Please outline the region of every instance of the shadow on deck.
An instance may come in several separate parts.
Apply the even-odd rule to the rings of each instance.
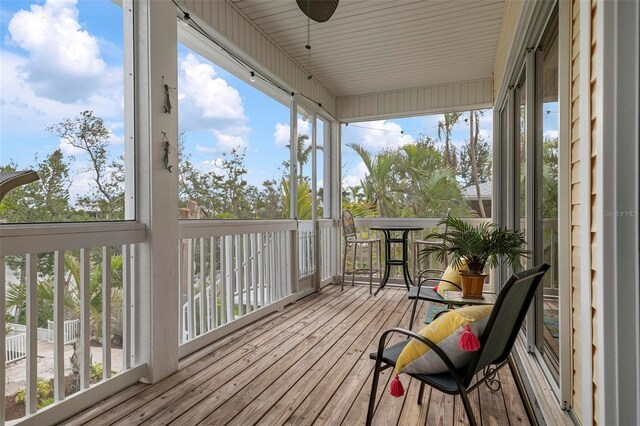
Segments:
[[[364,424],[373,366],[367,355],[374,350],[382,330],[397,326],[406,327],[410,317],[410,304],[403,289],[387,288],[377,297],[370,297],[365,286],[347,287],[341,293],[339,286],[332,285],[315,294],[305,298],[281,312],[273,314],[181,360],[179,372],[154,385],[136,384],[68,420],[64,424],[170,424],[190,425],[195,423],[246,425],[312,424],[347,425]],[[388,392],[390,370],[382,374],[374,423],[382,425],[465,425],[467,421],[460,399],[427,388],[422,405],[416,404],[419,385],[405,376],[406,395],[402,398],[392,398]],[[502,389],[494,393],[482,385],[470,395],[477,419],[486,425],[529,424],[508,368],[499,372]]]

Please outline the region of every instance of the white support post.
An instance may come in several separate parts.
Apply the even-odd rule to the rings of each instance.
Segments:
[[[54,320],[54,357],[53,361],[54,367],[54,401],[60,401],[65,398],[65,385],[64,364],[65,360],[64,353],[65,336],[64,317],[64,290],[65,286],[64,273],[64,267],[65,251],[56,251],[54,255],[54,310],[53,314]]]
[[[206,331],[205,324],[206,318],[205,320],[206,306],[208,306],[206,287],[206,270],[205,266],[206,262],[205,251],[205,239],[200,237],[199,241],[199,245],[200,263],[199,267],[200,289],[199,314],[199,335],[203,335]]]
[[[81,249],[80,254],[80,339],[79,339],[81,359],[80,364],[80,373],[81,389],[85,389],[89,388],[90,370],[90,338],[91,334],[90,327],[90,249]]]
[[[5,302],[6,294],[5,271],[5,258],[0,255],[0,329],[5,330],[6,328],[6,300]],[[6,352],[6,336],[0,340],[0,363],[2,367],[0,370],[0,394],[5,395],[6,378],[5,376],[6,368],[5,370]],[[0,402],[0,423],[4,423],[5,419],[5,404]]]
[[[37,254],[26,254],[26,279],[27,291],[26,298],[27,322],[26,375],[26,413],[31,414],[35,413],[37,409],[37,305]]]
[[[177,155],[177,101],[173,99],[173,108],[169,114],[164,112],[165,96],[164,84],[177,88],[177,11],[173,2],[144,0],[135,3],[134,14],[134,26],[137,57],[135,61],[136,101],[135,109],[136,125],[136,173],[137,219],[147,227],[147,240],[136,247],[136,275],[135,346],[136,362],[148,364],[146,381],[156,382],[176,371],[178,367],[178,302],[177,295],[178,277],[177,272],[178,252]],[[172,169],[167,169],[163,163],[165,140],[169,145],[167,163]]]
[[[132,345],[131,326],[131,270],[131,247],[128,243],[122,246],[122,270],[123,310],[122,331],[123,343],[122,341],[123,357],[123,362],[122,367],[123,371],[129,369],[131,365],[131,349]]]
[[[111,294],[111,247],[103,247],[102,252],[102,340],[102,352],[103,374],[103,379],[108,379],[111,375]]]

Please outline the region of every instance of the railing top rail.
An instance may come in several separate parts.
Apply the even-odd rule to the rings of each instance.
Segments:
[[[279,220],[179,220],[179,239],[206,237],[211,237],[255,233],[285,231],[292,231],[296,229],[296,221],[292,219],[283,219]]]
[[[43,253],[61,250],[68,250],[138,243],[146,240],[146,228],[144,224],[130,221],[121,221],[122,222],[36,224],[0,225],[0,256],[22,255],[28,253]]]
[[[361,218],[354,218],[356,226],[411,226],[416,225],[414,226],[434,227],[443,219],[439,218],[401,218],[371,217]],[[491,222],[492,218],[463,218],[464,221],[469,223],[476,224],[487,222]]]

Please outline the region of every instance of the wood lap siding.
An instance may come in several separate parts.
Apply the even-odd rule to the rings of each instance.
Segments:
[[[598,12],[596,0],[588,2],[572,0],[571,81],[571,103],[570,124],[571,146],[571,294],[573,385],[573,411],[578,419],[585,419],[582,404],[584,392],[592,393],[593,424],[597,424],[599,415],[598,406],[598,335],[597,320],[598,309],[596,297],[592,297],[596,292],[597,263],[596,248],[599,243],[599,237],[596,226],[599,217],[602,213],[596,188],[596,167],[598,160],[597,144],[595,142],[598,123],[595,99],[599,89],[596,71],[596,53],[598,48],[595,21]],[[588,298],[591,306],[591,336],[585,336],[591,339],[592,365],[583,365],[582,360],[583,339],[585,330],[581,322],[581,304],[584,298]],[[580,21],[581,13],[590,13],[590,51],[580,52]],[[589,140],[580,140],[580,120],[589,120],[590,128]],[[580,105],[581,95],[589,96],[590,116],[581,116]],[[582,287],[581,267],[587,267],[583,262],[588,262],[589,280],[590,285]],[[589,164],[584,164],[580,157],[581,150],[585,148],[582,144],[587,144],[590,155]],[[582,383],[583,368],[591,369],[593,381],[589,384]],[[580,93],[581,78],[589,78],[589,93]],[[589,74],[585,76],[580,74],[580,63],[585,60],[589,61]],[[581,182],[582,167],[588,167],[590,171],[590,182]],[[581,237],[583,232],[589,232],[590,247],[581,247]],[[581,229],[582,213],[589,214],[589,229]],[[584,191],[588,191],[590,206],[582,205]]]
[[[598,160],[596,138],[596,129],[598,125],[596,104],[595,100],[596,94],[599,89],[596,72],[597,68],[596,64],[597,36],[596,26],[597,4],[596,0],[592,0],[591,5],[591,39],[590,60],[590,94],[591,114],[590,118],[591,130],[591,139],[589,142],[591,146],[591,162],[590,166],[591,170],[591,227],[590,231],[591,251],[591,295],[597,294],[597,263],[593,260],[597,259],[596,247],[599,243],[599,236],[597,230],[598,217],[601,213],[596,186],[596,164]],[[598,309],[596,297],[592,297],[592,357],[593,363],[591,367],[593,372],[593,414],[594,424],[596,424],[600,414],[598,401],[599,395],[599,384],[598,363],[599,357],[597,344],[598,340],[598,333],[604,331],[598,329],[597,319]]]
[[[273,42],[269,37],[252,23],[244,14],[231,4],[225,1],[179,0],[193,15],[198,17],[215,31],[230,41],[265,68],[272,74],[277,76],[297,91],[321,103],[330,114],[335,115],[335,96],[315,80],[307,80],[306,73],[303,68]]]
[[[579,64],[580,60],[579,37],[580,4],[579,0],[573,0],[572,4],[571,79],[571,108],[570,121],[571,129],[570,133],[571,137],[571,296],[572,336],[573,382],[573,409],[577,418],[582,418],[582,369],[580,351],[582,344],[581,335],[582,330],[580,319],[581,291],[580,287],[581,277],[580,270],[581,260],[580,237],[581,231],[580,220],[581,214],[580,195],[581,191],[580,176],[580,136],[579,132],[580,120],[579,108],[580,94],[580,69]]]

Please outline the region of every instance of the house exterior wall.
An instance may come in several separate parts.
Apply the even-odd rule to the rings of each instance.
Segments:
[[[597,249],[601,235],[597,226],[602,212],[600,197],[597,190],[598,174],[597,129],[600,124],[596,104],[599,88],[596,59],[599,47],[596,23],[599,1],[595,0],[588,1],[572,0],[571,11],[571,68],[570,72],[571,92],[570,130],[571,146],[571,289],[573,389],[573,411],[580,422],[597,424],[601,416],[599,409],[599,363],[602,362],[598,349],[599,333],[598,321],[599,307],[597,303],[598,258]]]
[[[330,114],[335,116],[336,110],[335,96],[314,79],[308,81],[306,71],[281,49],[246,16],[230,2],[224,1],[178,0],[180,4],[188,10],[192,19],[196,18],[203,22],[213,31],[244,53],[243,59],[255,66],[257,72],[264,73],[319,103]]]

